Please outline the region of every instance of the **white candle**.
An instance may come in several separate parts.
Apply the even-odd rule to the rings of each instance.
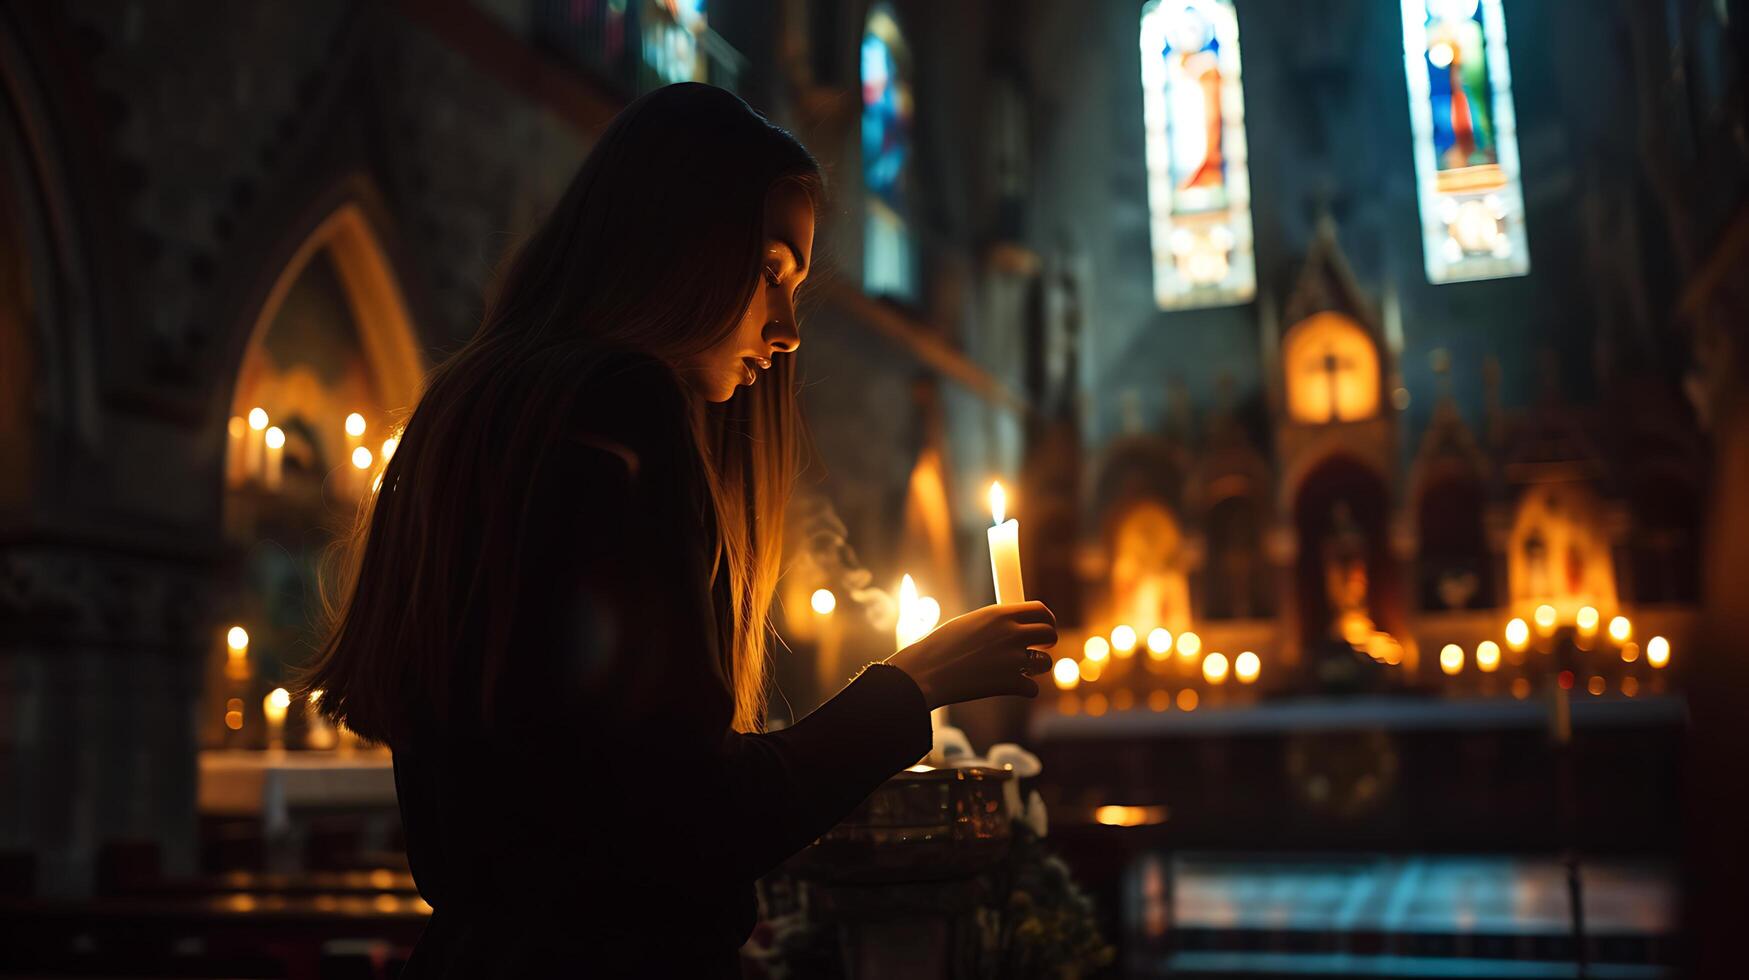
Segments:
[[[227,422],[227,453],[225,462],[226,484],[231,487],[238,487],[246,480],[246,470],[245,447],[248,430],[247,421],[241,416],[233,416]]]
[[[271,426],[265,432],[264,441],[266,457],[264,473],[264,485],[268,491],[278,491],[282,484],[285,437],[283,430],[276,426]]]
[[[229,679],[237,681],[247,681],[251,673],[248,659],[249,635],[244,627],[237,625],[229,628],[226,637],[228,656],[225,673]]]
[[[324,691],[315,689],[310,694],[306,703],[307,731],[306,744],[309,749],[323,750],[335,748],[336,734],[318,708]]]
[[[353,476],[352,481],[355,493],[363,495],[370,487],[371,476],[370,471],[374,461],[371,451],[367,447],[359,446],[352,450],[350,459]]]
[[[252,408],[247,416],[248,430],[245,438],[243,472],[245,480],[257,479],[261,476],[264,457],[265,431],[270,423],[267,412],[261,407]]]
[[[263,710],[268,728],[268,746],[270,750],[284,750],[284,724],[290,701],[289,692],[283,688],[276,688],[263,699]]]
[[[817,666],[822,691],[831,694],[843,681],[841,675],[841,633],[835,612],[836,596],[830,589],[820,588],[811,595],[810,603],[815,619],[815,632],[817,640]]]
[[[347,416],[344,423],[344,430],[347,436],[347,446],[348,452],[362,445],[362,439],[366,430],[366,421],[360,413],[354,412]]]
[[[999,604],[1019,603],[1025,601],[1018,542],[1018,519],[1006,519],[1006,496],[1000,482],[992,482],[989,495],[995,525],[987,530],[996,600]]]

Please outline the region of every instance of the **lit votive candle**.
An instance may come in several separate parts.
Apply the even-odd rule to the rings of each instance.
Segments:
[[[288,691],[283,688],[276,688],[263,699],[263,712],[267,725],[269,750],[284,750],[284,725],[291,698]]]
[[[992,482],[989,495],[994,524],[987,532],[996,601],[1001,604],[1025,602],[1018,542],[1018,520],[1006,518],[1006,496],[1000,482]]]
[[[247,417],[248,431],[245,436],[244,449],[243,475],[246,480],[260,478],[264,459],[265,430],[269,427],[269,417],[264,408],[256,407],[250,410]]]
[[[264,487],[270,491],[278,491],[282,484],[285,437],[283,430],[276,426],[270,426],[264,433],[265,454]]]

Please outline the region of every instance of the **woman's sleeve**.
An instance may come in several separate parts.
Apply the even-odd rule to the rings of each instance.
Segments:
[[[764,735],[732,731],[733,698],[719,658],[719,632],[711,599],[709,546],[702,508],[709,506],[691,446],[685,403],[666,377],[632,372],[633,384],[607,384],[602,392],[621,409],[611,420],[575,437],[543,479],[552,507],[571,511],[551,516],[550,557],[561,613],[558,655],[570,721],[556,737],[574,740],[615,799],[608,802],[642,850],[646,871],[691,880],[750,881],[830,829],[885,779],[927,754],[932,739],[928,711],[919,687],[899,668],[874,664],[830,701],[789,729]]]

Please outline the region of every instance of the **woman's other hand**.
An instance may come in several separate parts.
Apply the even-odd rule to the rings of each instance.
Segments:
[[[930,708],[999,695],[1037,696],[1039,688],[1030,676],[1049,672],[1053,658],[1041,651],[1054,646],[1058,638],[1054,616],[1042,602],[1029,601],[1020,603],[986,606],[950,620],[921,640],[897,652],[885,662],[903,669],[919,685]]]

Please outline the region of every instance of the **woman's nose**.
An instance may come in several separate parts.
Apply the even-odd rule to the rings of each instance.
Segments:
[[[798,324],[792,302],[785,300],[774,309],[774,315],[763,330],[763,339],[777,352],[792,353],[798,349],[800,341]]]

